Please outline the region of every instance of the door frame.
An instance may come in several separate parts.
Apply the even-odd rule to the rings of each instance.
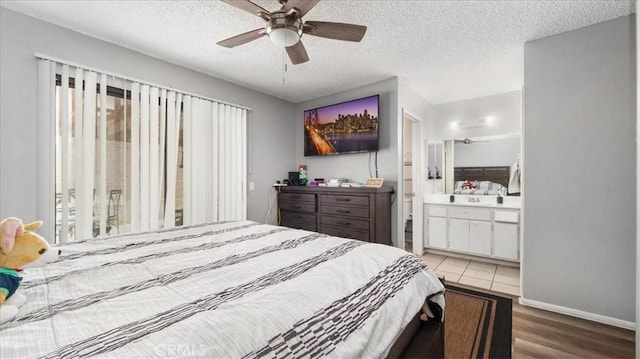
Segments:
[[[413,215],[412,226],[413,235],[412,240],[412,252],[417,255],[424,255],[424,249],[423,221],[424,195],[424,160],[423,129],[423,122],[421,118],[406,108],[402,108],[402,117],[400,121],[399,139],[398,164],[399,181],[398,182],[398,191],[396,196],[398,212],[397,217],[397,229],[398,247],[405,250],[404,231],[404,182],[405,178],[404,173],[404,122],[405,118],[409,119],[412,123],[412,182],[414,197],[412,204],[412,211]]]

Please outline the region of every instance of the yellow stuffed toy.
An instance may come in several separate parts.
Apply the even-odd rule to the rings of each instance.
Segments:
[[[26,302],[26,297],[16,292],[22,278],[20,273],[23,269],[41,267],[56,260],[60,254],[60,250],[52,249],[46,240],[34,232],[43,224],[41,220],[24,225],[20,219],[14,217],[10,217],[0,221],[0,324],[13,319],[17,314],[20,307]]]

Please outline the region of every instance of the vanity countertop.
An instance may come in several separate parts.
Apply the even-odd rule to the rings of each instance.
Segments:
[[[504,203],[500,204],[496,203],[496,198],[491,196],[470,196],[473,197],[480,197],[480,202],[469,202],[467,196],[456,196],[454,202],[449,202],[449,195],[441,195],[433,196],[426,195],[424,199],[425,204],[454,206],[473,207],[479,207],[499,209],[521,209],[521,197],[503,197]]]

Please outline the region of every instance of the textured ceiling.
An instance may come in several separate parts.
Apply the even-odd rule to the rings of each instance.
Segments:
[[[261,27],[264,22],[259,18],[218,1],[14,1],[2,0],[0,5],[89,35],[296,103],[397,76],[403,79],[426,99],[435,104],[515,90],[521,88],[523,73],[523,44],[527,41],[575,29],[629,14],[635,10],[634,0],[538,1],[441,1],[323,0],[305,16],[304,20],[345,22],[365,25],[369,28],[361,43],[345,42],[303,35],[303,40],[311,61],[284,69],[284,52],[265,38],[231,49],[218,46],[216,42],[231,36]],[[281,5],[275,0],[254,1],[268,10],[277,10]]]

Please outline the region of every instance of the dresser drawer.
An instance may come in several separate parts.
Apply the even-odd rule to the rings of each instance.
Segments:
[[[293,212],[285,211],[281,211],[281,223],[288,222],[293,222],[316,223],[316,214],[310,213]]]
[[[352,217],[369,218],[370,212],[368,207],[353,207],[345,206],[325,205],[321,203],[319,211],[324,214],[330,214],[347,217]]]
[[[290,221],[286,221],[283,219],[280,225],[283,226],[291,228],[312,231],[316,232],[317,231],[317,227],[315,222],[313,223],[306,222]]]
[[[289,186],[280,188],[277,199],[279,224],[287,227],[319,232],[334,236],[391,245],[391,222],[392,188],[388,187],[376,188],[337,188],[302,186]]]
[[[321,225],[321,229],[320,232],[333,236],[359,240],[369,242],[369,232],[367,231],[351,229],[343,227],[339,227],[327,225]]]
[[[321,225],[323,226],[327,225],[331,226],[360,229],[364,230],[368,230],[370,225],[369,220],[365,220],[352,218],[342,217],[338,217],[322,215],[320,219]]]
[[[344,195],[325,195],[319,197],[319,202],[321,205],[324,204],[330,205],[331,204],[342,205],[346,205],[369,206],[369,197],[360,196]]]
[[[449,217],[452,218],[464,219],[477,220],[482,220],[491,221],[491,211],[489,210],[478,209],[460,208],[455,208],[451,207],[453,208],[449,208]]]
[[[315,203],[315,194],[297,193],[279,193],[278,196],[279,200],[283,201],[298,202],[310,202]]]
[[[497,222],[518,223],[519,223],[519,212],[515,211],[504,211],[496,210],[494,216],[494,220]]]
[[[315,203],[303,202],[294,201],[280,200],[278,204],[281,210],[291,210],[303,212],[315,212],[316,208]]]

